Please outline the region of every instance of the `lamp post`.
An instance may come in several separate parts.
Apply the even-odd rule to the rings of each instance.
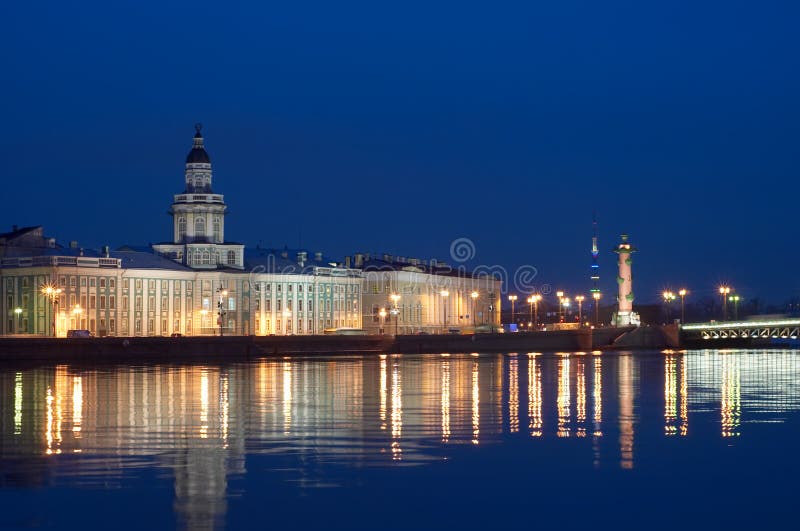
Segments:
[[[51,304],[52,318],[52,329],[53,337],[56,337],[56,316],[57,312],[56,308],[58,304],[58,300],[62,290],[58,288],[51,284],[47,284],[42,286],[40,291],[44,295],[49,299]]]
[[[559,301],[558,310],[559,320],[562,321],[562,315],[564,292],[562,291],[558,291],[557,290],[556,295]]]
[[[727,297],[731,290],[730,286],[719,286],[719,292],[722,298],[723,308],[723,321],[727,321]]]
[[[677,299],[674,293],[670,291],[664,291],[662,295],[665,302],[666,314],[666,321],[669,322],[671,315],[671,309],[670,305],[673,300]]]
[[[740,298],[741,297],[737,294],[736,294],[729,296],[729,300],[734,303],[734,320],[738,320],[738,305]]]
[[[17,325],[16,326],[16,331],[15,333],[19,334],[19,330],[21,327],[21,316],[23,311],[22,308],[18,307],[14,309],[14,313],[15,313],[17,318],[16,321]]]
[[[380,322],[380,327],[379,334],[382,335],[384,334],[384,326],[385,318],[387,314],[385,309],[384,308],[380,308],[379,312]]]
[[[75,328],[77,329],[81,329],[81,325],[80,320],[83,310],[80,305],[77,305],[72,309],[72,313],[75,320]]]
[[[681,299],[681,324],[685,324],[685,297],[688,293],[688,292],[685,288],[681,288],[678,293]]]
[[[599,301],[601,297],[601,293],[598,291],[592,292],[592,296],[594,300],[595,312],[595,326],[599,327]]]
[[[536,296],[534,295],[530,295],[525,301],[529,303],[530,309],[529,326],[529,330],[534,321],[533,316],[533,307],[536,301]]]
[[[228,296],[228,291],[220,287],[217,291],[218,291],[219,295],[218,304],[218,321],[220,336],[223,336],[223,326],[225,311],[223,303],[223,298]]]
[[[393,307],[390,313],[394,314],[395,318],[395,336],[399,335],[398,334],[398,329],[399,311],[398,302],[401,297],[398,293],[393,293],[389,296],[393,304]]]
[[[562,300],[563,310],[564,308],[564,314],[563,319],[565,323],[568,319],[568,310],[571,304],[571,300],[569,298],[565,297]]]
[[[289,326],[290,320],[292,313],[288,308],[285,308],[282,313],[283,316],[285,320],[285,334],[283,335],[289,335]]]
[[[586,298],[582,295],[578,295],[574,297],[577,302],[578,300],[579,314],[579,322],[580,326],[583,326],[582,319],[582,304],[585,299]]]
[[[206,321],[206,317],[209,313],[207,309],[201,309],[199,313],[200,313],[201,319],[200,329],[200,333],[203,334],[203,328],[205,327]],[[213,326],[212,328],[212,336],[213,334]]]
[[[473,328],[476,328],[477,326],[476,303],[479,296],[479,293],[476,291],[472,291],[470,295],[470,296],[472,300],[472,309],[471,309],[473,320]]]
[[[519,296],[515,295],[510,295],[509,294],[508,299],[511,303],[511,323],[512,325],[515,321],[515,303]]]
[[[443,299],[444,321],[444,326],[446,330],[448,322],[447,319],[447,298],[449,295],[449,291],[445,290],[441,290],[440,293]]]

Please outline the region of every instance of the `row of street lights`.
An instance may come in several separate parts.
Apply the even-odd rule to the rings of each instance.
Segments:
[[[538,305],[543,299],[542,294],[532,294],[526,300],[530,308],[530,322],[534,327],[538,327]],[[568,309],[572,303],[571,299],[565,296],[564,291],[557,291],[556,295],[559,301],[559,320],[564,322]],[[573,298],[578,304],[578,322],[582,324],[582,306],[585,299],[585,295],[577,295]],[[599,301],[601,294],[596,291],[592,293],[592,297],[595,301],[595,322],[599,322]],[[515,304],[518,299],[517,295],[513,294],[508,296],[508,299],[511,303],[511,322],[515,323]]]

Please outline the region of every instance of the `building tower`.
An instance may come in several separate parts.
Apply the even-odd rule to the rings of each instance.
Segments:
[[[613,318],[613,323],[617,326],[638,326],[640,323],[640,319],[637,313],[633,312],[633,307],[634,295],[632,287],[632,276],[631,269],[632,261],[631,254],[637,250],[629,243],[627,234],[621,234],[621,242],[614,250],[618,255],[618,275],[617,280],[619,289],[618,294],[618,309]]]
[[[202,125],[196,124],[192,148],[186,158],[185,167],[185,187],[183,193],[174,195],[174,200],[169,212],[173,219],[173,242],[154,245],[153,249],[159,254],[196,269],[243,268],[243,245],[224,242],[224,220],[227,207],[223,195],[212,192],[212,170],[209,156],[204,147],[204,139],[201,133]]]

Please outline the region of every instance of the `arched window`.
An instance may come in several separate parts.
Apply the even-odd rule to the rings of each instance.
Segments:
[[[194,229],[195,237],[200,238],[205,237],[205,221],[203,217],[196,217],[194,221]]]
[[[213,225],[214,241],[217,243],[222,243],[221,232],[221,220],[219,216],[215,216],[213,219]]]
[[[202,259],[201,263],[204,265],[208,265],[211,263],[209,251],[203,251],[202,254]]]
[[[183,242],[185,238],[187,226],[185,218],[182,217],[178,219],[178,241]]]
[[[236,254],[233,250],[229,250],[227,254],[227,263],[230,265],[234,265],[236,262]]]

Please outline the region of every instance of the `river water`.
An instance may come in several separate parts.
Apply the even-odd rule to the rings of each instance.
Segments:
[[[0,529],[226,529],[275,528],[305,529],[688,528],[769,528],[796,519],[793,505],[800,463],[797,446],[800,429],[800,350],[704,350],[700,351],[619,353],[382,355],[273,358],[226,364],[149,363],[140,365],[0,364]]]

